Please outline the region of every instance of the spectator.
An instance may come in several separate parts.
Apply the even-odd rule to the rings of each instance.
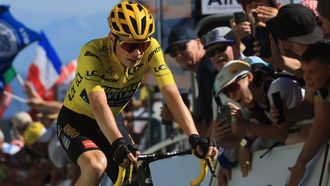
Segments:
[[[271,33],[273,37],[277,42],[277,46],[275,46],[275,42],[271,37],[272,47],[272,59],[271,61],[273,65],[281,69],[292,73],[300,77],[302,76],[301,65],[299,60],[301,56],[308,46],[309,45],[318,42],[322,40],[324,35],[317,23],[315,15],[310,9],[300,4],[288,4],[280,8],[277,16],[267,22],[267,26]]]
[[[216,119],[213,123],[212,130],[212,135],[216,140],[218,144],[225,148],[219,156],[218,159],[221,166],[218,173],[218,183],[226,185],[227,181],[231,179],[231,167],[227,164],[234,165],[236,160],[236,148],[232,149],[235,142],[236,137],[231,134],[231,126],[230,122],[226,122],[226,113],[225,115],[226,103],[230,100],[224,96],[219,97],[215,97],[217,103],[216,114]],[[236,59],[240,57],[239,46],[233,33],[231,29],[226,26],[221,27],[217,27],[208,32],[203,37],[203,42],[205,51],[206,49],[206,54],[210,59],[214,67],[219,71],[220,71],[227,62]]]
[[[241,56],[240,55],[239,50],[236,45],[235,47],[236,42],[235,35],[234,37],[233,33],[229,27],[223,26],[225,27],[219,27],[215,28],[207,33],[203,38],[204,48],[206,50],[206,54],[210,59],[214,67],[219,71],[220,71],[227,62],[236,59]]]
[[[319,13],[319,17],[321,20],[323,28],[325,29],[328,34],[330,34],[330,15],[329,11],[330,7],[330,2],[327,0],[318,0],[318,2],[317,9]]]
[[[21,149],[24,145],[24,139],[23,135],[25,131],[32,122],[32,117],[26,112],[20,112],[16,114],[15,114],[13,118],[12,117],[13,130],[14,128],[12,139],[13,137],[12,143],[13,143],[21,147]]]
[[[171,30],[168,40],[168,48],[164,51],[170,54],[170,56],[175,58],[176,62],[185,69],[191,71],[195,73],[197,82],[198,90],[198,94],[196,102],[193,109],[193,114],[195,123],[199,132],[202,136],[206,136],[207,133],[213,119],[212,106],[212,89],[214,80],[217,70],[213,66],[210,61],[210,59],[206,56],[206,52],[202,43],[196,32],[192,28],[185,26],[179,26],[181,27],[176,27]]]
[[[307,163],[315,156],[322,146],[324,144],[326,144],[329,138],[330,128],[329,122],[330,120],[330,75],[330,44],[322,42],[316,44],[309,46],[302,56],[302,68],[304,71],[304,76],[303,76],[307,86],[313,91],[317,92],[314,96],[314,110],[315,114],[312,126],[303,148],[299,155],[297,160],[294,166],[290,168],[291,174],[288,186],[297,186],[300,182],[304,175]]]
[[[250,64],[244,61],[237,60],[227,63],[217,76],[215,88],[218,94],[221,92],[225,94],[238,103],[239,103],[242,108],[240,108],[234,104],[229,104],[232,114],[235,119],[232,125],[239,133],[236,135],[243,136],[248,134],[252,134],[252,136],[249,135],[243,138],[243,141],[248,142],[248,147],[253,144],[254,148],[266,147],[272,144],[275,140],[284,142],[289,134],[289,130],[295,121],[300,121],[302,118],[285,111],[298,107],[304,99],[304,91],[296,81],[292,79],[284,77],[276,78],[273,73],[273,69],[261,64]],[[272,118],[268,117],[269,108],[273,105],[272,93],[280,92],[281,97],[283,101],[283,105],[286,119],[283,123],[278,123],[272,121]],[[251,168],[251,164],[245,165],[246,161],[250,162],[250,158],[247,152],[242,152],[246,156],[239,159],[243,175],[247,175],[247,173]],[[247,109],[250,113],[250,117],[248,118],[242,116],[242,109]],[[260,137],[255,144],[253,141],[254,136]],[[260,140],[266,143],[257,145]],[[241,151],[247,151],[247,148],[240,148]],[[290,87],[289,91],[286,87]]]
[[[260,41],[266,42],[267,40],[268,31],[265,29],[266,23],[268,20],[276,16],[280,5],[277,4],[276,0],[241,0],[240,2],[244,11],[246,15],[246,21],[240,22],[236,22],[239,20],[235,20],[232,23],[232,28],[234,33],[238,40],[242,42],[245,48],[243,48],[243,54],[247,56],[252,56],[257,54],[263,57],[269,57],[269,53],[263,52],[269,50],[269,44],[265,43],[265,44],[261,46]],[[258,50],[254,45],[254,41],[259,41],[258,46]],[[264,48],[260,49],[260,46]]]

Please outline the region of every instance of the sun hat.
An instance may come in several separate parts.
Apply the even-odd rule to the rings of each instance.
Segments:
[[[251,66],[248,62],[240,60],[232,60],[234,61],[230,61],[224,65],[224,66],[217,75],[215,79],[214,88],[214,92],[215,92],[217,96],[225,87],[229,85],[233,82],[239,77],[248,73],[251,71]]]

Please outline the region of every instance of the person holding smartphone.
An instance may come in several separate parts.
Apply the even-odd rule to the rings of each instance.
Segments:
[[[234,13],[235,20],[232,23],[232,28],[238,40],[242,41],[245,47],[243,54],[247,56],[257,55],[257,56],[269,58],[270,57],[269,50],[270,47],[268,39],[268,32],[264,29],[266,26],[266,22],[277,15],[278,9],[279,6],[275,0],[241,0],[240,2],[244,11],[245,15],[245,20],[243,19],[238,20]]]
[[[292,118],[287,111],[288,109],[299,108],[304,98],[304,90],[296,80],[285,77],[276,78],[274,74],[274,69],[264,64],[250,64],[244,61],[239,60],[235,60],[227,63],[220,71],[216,78],[215,85],[215,94],[223,93],[240,105],[240,107],[234,104],[229,104],[234,121],[232,124],[232,129],[240,133],[233,132],[242,138],[240,145],[238,160],[244,177],[247,176],[249,171],[251,171],[251,155],[250,151],[261,148],[266,148],[278,141],[284,142],[288,137],[290,128],[295,122],[300,120],[300,118]],[[274,123],[272,118],[269,115],[269,108],[274,105],[272,94],[279,92],[283,105],[286,120],[281,123]],[[247,110],[250,115],[244,117],[241,110]]]

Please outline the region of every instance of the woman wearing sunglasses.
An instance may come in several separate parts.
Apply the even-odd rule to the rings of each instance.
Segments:
[[[98,185],[102,175],[105,171],[113,182],[117,179],[118,165],[126,167],[131,163],[136,163],[139,152],[137,147],[131,140],[123,124],[123,119],[121,112],[127,104],[140,85],[145,73],[149,70],[153,72],[164,99],[177,121],[189,137],[189,141],[194,148],[198,147],[196,155],[202,158],[214,157],[217,152],[214,140],[210,138],[200,137],[196,129],[192,118],[179,93],[174,81],[170,70],[165,63],[161,48],[157,41],[151,37],[155,30],[155,23],[152,15],[145,7],[138,3],[123,1],[112,9],[107,21],[111,29],[108,36],[90,41],[82,47],[78,61],[76,76],[67,92],[64,103],[59,115],[57,126],[59,139],[71,160],[80,167],[81,173],[75,185]]]

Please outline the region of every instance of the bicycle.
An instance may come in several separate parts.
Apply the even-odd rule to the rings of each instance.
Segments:
[[[128,177],[129,178],[124,181],[126,174],[126,169],[120,166],[117,180],[114,185],[115,186],[125,186],[129,185],[148,186],[153,186],[153,185],[150,172],[149,164],[155,161],[171,158],[171,157],[187,155],[192,154],[192,150],[190,148],[189,150],[178,152],[157,153],[147,154],[142,154],[138,156],[138,167],[136,172],[136,176],[132,176],[133,169],[133,165],[131,164],[129,168],[129,173]],[[208,160],[200,160],[200,171],[198,177],[194,179],[190,182],[191,186],[196,186],[200,184],[205,178],[207,174],[208,169],[210,168],[210,170],[213,176],[214,176],[214,168],[213,163],[211,159],[206,159]]]

